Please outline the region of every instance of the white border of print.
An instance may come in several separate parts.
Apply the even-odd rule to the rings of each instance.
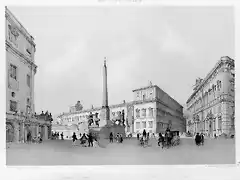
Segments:
[[[51,179],[56,180],[67,179],[109,179],[113,180],[124,179],[149,179],[147,180],[156,179],[165,179],[163,178],[191,180],[198,179],[200,180],[213,178],[226,180],[235,179],[239,179],[237,175],[240,158],[240,154],[238,138],[238,132],[240,132],[240,126],[239,121],[236,121],[236,157],[237,165],[227,166],[229,165],[213,166],[187,166],[183,165],[179,166],[74,166],[30,167],[26,167],[6,168],[5,164],[6,160],[5,149],[5,110],[5,88],[1,88],[1,106],[0,110],[2,116],[1,121],[2,125],[0,127],[2,134],[0,135],[1,145],[1,157],[2,169],[1,174],[4,179],[11,179],[15,180],[20,179],[29,180],[42,179],[46,180]],[[38,5],[57,6],[76,5],[80,6],[85,5],[103,6],[114,5],[126,5],[135,6],[152,5],[185,6],[234,6],[235,12],[235,38],[236,42],[235,51],[236,72],[236,107],[240,107],[240,97],[237,92],[240,90],[240,83],[237,79],[240,79],[240,70],[239,68],[240,64],[237,60],[240,55],[237,50],[239,50],[240,30],[238,21],[240,18],[240,5],[238,1],[227,1],[215,0],[201,1],[197,0],[185,1],[175,1],[171,0],[167,1],[148,0],[85,0],[63,1],[57,0],[53,1],[45,0],[38,1],[26,0],[8,0],[3,3],[1,7],[2,14],[1,19],[1,26],[6,26],[5,25],[5,18],[3,14],[5,10],[5,5]],[[2,75],[0,83],[1,87],[5,86],[5,41],[4,27],[0,28],[2,32],[1,41],[2,48],[1,59],[2,66],[0,66]],[[236,119],[239,120],[239,111],[236,111]]]

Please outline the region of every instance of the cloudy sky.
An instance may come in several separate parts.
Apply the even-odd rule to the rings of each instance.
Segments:
[[[101,106],[102,100],[102,69],[104,57],[107,56],[109,99],[109,104],[120,103],[124,100],[129,101],[133,100],[132,90],[147,85],[149,80],[154,84],[158,86],[183,105],[191,94],[193,85],[197,77],[205,77],[221,56],[229,56],[234,58],[234,20],[233,9],[228,7],[125,7],[106,7],[8,7],[35,39],[37,51],[35,57],[38,71],[35,77],[35,101],[36,111],[48,110],[54,114],[68,111],[70,106],[75,104],[77,100],[81,101],[85,109],[95,106]]]

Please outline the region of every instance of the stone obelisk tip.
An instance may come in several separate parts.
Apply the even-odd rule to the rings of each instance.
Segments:
[[[106,57],[104,57],[104,66],[106,66]]]

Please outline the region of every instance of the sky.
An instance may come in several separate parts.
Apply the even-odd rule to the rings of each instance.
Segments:
[[[102,106],[102,74],[104,57],[107,57],[109,104],[116,104],[133,100],[132,90],[149,85],[149,81],[161,88],[177,101],[184,106],[192,91],[195,79],[199,77],[204,78],[222,56],[228,56],[234,59],[234,13],[231,7],[163,7],[158,6],[118,7],[90,7],[51,7],[9,6],[10,10],[35,39],[36,47],[35,62],[38,68],[35,78],[35,112],[48,111],[55,115],[64,112],[68,112],[70,107],[80,100],[85,109]]]

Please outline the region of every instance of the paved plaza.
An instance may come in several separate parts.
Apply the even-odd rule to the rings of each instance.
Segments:
[[[231,164],[235,163],[235,143],[233,139],[205,139],[205,145],[200,147],[195,146],[193,139],[181,139],[181,145],[167,149],[162,149],[157,146],[155,139],[152,139],[149,147],[144,148],[139,146],[137,139],[133,139],[129,140],[124,140],[123,144],[116,144],[118,143],[109,144],[107,140],[100,140],[101,146],[97,148],[81,147],[78,140],[78,146],[72,146],[71,141],[67,140],[62,141],[60,140],[50,140],[40,144],[11,144],[6,151],[6,158],[7,165],[166,165],[189,164],[189,165],[196,164]]]

